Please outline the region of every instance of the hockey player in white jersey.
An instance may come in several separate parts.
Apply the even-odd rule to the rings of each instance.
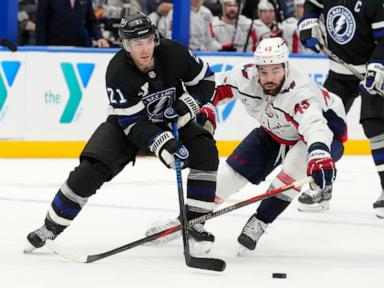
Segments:
[[[283,37],[286,41],[289,48],[290,53],[312,54],[316,53],[314,51],[303,46],[300,41],[298,27],[298,23],[299,19],[303,16],[304,10],[304,4],[305,0],[294,0],[294,16],[288,18],[284,20],[281,24],[283,28]]]
[[[281,165],[281,170],[270,186],[271,190],[300,179],[308,175],[312,176],[316,185],[324,189],[327,186],[331,186],[336,176],[335,161],[341,158],[344,150],[343,143],[347,138],[347,130],[344,107],[340,98],[319,86],[309,77],[290,67],[288,62],[289,50],[284,40],[280,37],[263,39],[255,52],[255,62],[232,70],[216,76],[217,84],[214,104],[231,99],[236,98],[245,106],[246,110],[255,120],[255,126],[261,125],[246,136],[219,169],[215,203],[220,204],[231,195],[242,189],[248,182],[257,185],[262,181],[276,168]],[[291,189],[261,202],[257,210],[246,223],[238,238],[242,250],[254,250],[257,242],[266,229],[288,206],[301,190]],[[162,231],[166,226],[151,229],[151,233]]]
[[[217,41],[222,44],[221,51],[237,51],[241,52],[246,51],[255,51],[257,38],[255,30],[251,20],[243,15],[240,15],[241,11],[238,10],[242,8],[238,4],[239,0],[220,0],[222,7],[222,16],[213,18],[212,24],[214,36]],[[244,50],[245,44],[248,47]],[[247,37],[249,38],[247,42]]]
[[[283,32],[283,28],[280,24],[276,22],[276,18],[274,6],[267,0],[261,0],[258,5],[258,13],[259,19],[254,21],[254,26],[256,31],[257,39],[257,46],[259,42],[265,38],[276,37],[282,37]]]

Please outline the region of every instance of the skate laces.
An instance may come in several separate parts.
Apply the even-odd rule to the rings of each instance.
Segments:
[[[45,225],[42,226],[42,227],[35,231],[35,234],[43,241],[47,241],[45,240],[49,239],[53,240],[56,236],[53,232],[47,229]]]
[[[204,224],[199,223],[192,225],[191,229],[192,229],[199,233],[208,233],[207,230],[206,231],[203,225]]]
[[[260,237],[265,231],[268,225],[260,220],[255,217],[257,216],[252,216],[243,229],[243,234],[245,234],[250,237],[254,240],[258,240]]]

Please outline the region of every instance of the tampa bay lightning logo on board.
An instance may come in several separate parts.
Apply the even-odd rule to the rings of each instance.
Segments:
[[[345,44],[349,42],[353,38],[356,28],[356,23],[352,13],[346,7],[340,6],[336,6],[329,10],[326,19],[326,24],[327,30],[332,39],[339,44]]]

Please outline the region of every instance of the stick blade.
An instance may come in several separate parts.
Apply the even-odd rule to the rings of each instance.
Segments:
[[[17,51],[17,46],[9,40],[7,39],[0,39],[0,45],[5,47],[11,51],[13,52]]]
[[[87,261],[87,257],[89,257],[85,255],[81,255],[68,251],[67,251],[64,249],[54,241],[49,239],[46,242],[46,246],[53,252],[59,256],[60,256],[74,262],[83,263],[88,263]]]
[[[220,259],[213,258],[209,258],[189,257],[191,258],[186,258],[186,262],[187,266],[194,268],[214,271],[221,272],[225,270],[226,266],[226,262]]]

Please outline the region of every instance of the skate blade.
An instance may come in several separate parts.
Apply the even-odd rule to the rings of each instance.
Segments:
[[[252,250],[250,250],[244,246],[240,244],[239,245],[237,255],[239,257],[243,257],[247,255],[249,255]]]
[[[321,203],[310,204],[308,205],[300,203],[300,206],[296,209],[300,212],[313,212],[317,213],[318,212],[322,212],[329,211],[330,207],[329,201],[324,201]]]
[[[213,242],[205,241],[198,242],[193,239],[189,239],[190,253],[191,255],[195,257],[198,256],[202,256],[210,253]]]
[[[33,246],[34,245],[29,244],[23,251],[24,254],[30,254],[37,248]]]
[[[377,208],[373,209],[375,210],[376,217],[380,219],[384,219],[384,208]]]

